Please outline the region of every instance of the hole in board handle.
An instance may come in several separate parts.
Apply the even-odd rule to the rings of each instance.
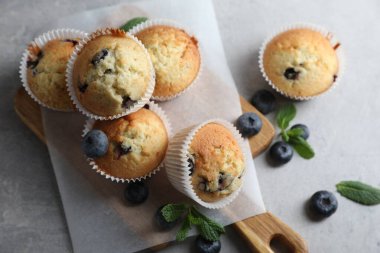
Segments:
[[[295,249],[293,245],[288,241],[284,235],[280,234],[275,234],[270,241],[270,247],[273,251],[275,253],[294,253],[295,251]]]

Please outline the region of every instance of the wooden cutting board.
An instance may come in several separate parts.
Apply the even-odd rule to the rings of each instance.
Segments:
[[[266,253],[274,253],[270,246],[273,239],[279,242],[292,252],[299,253],[303,253],[308,252],[306,243],[302,237],[279,219],[269,212],[254,216],[233,224],[234,227],[247,242],[253,252]],[[14,109],[24,124],[28,126],[37,137],[42,141],[46,143],[44,134],[40,106],[30,98],[23,88],[20,88],[14,98]],[[263,126],[259,134],[250,138],[249,141],[253,157],[255,157],[264,151],[270,145],[275,134],[274,128],[267,118],[242,97],[240,97],[241,106],[244,112],[253,112],[257,113],[263,122]],[[165,247],[169,244],[163,244],[153,248],[157,250]]]

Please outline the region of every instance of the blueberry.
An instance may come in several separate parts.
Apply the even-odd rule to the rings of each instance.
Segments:
[[[124,193],[125,200],[133,204],[140,204],[144,202],[148,197],[149,193],[148,187],[142,182],[138,181],[134,182],[132,182],[128,183],[127,188],[126,186]]]
[[[114,151],[114,159],[120,159],[121,156],[129,154],[131,151],[132,153],[132,148],[131,146],[123,145],[123,143],[119,143],[115,146]]]
[[[82,84],[79,84],[78,88],[81,93],[84,93],[88,87],[88,84],[86,83]]]
[[[239,130],[243,137],[248,137],[256,135],[261,129],[262,127],[262,122],[258,115],[252,112],[246,112],[248,113],[244,113],[237,119],[236,126],[238,130]]]
[[[330,216],[337,210],[338,204],[336,197],[331,192],[327,191],[319,191],[315,193],[311,196],[310,203],[310,209],[317,214],[323,217],[328,217]]]
[[[221,248],[221,244],[220,240],[216,241],[210,241],[206,240],[200,236],[197,236],[195,243],[196,248],[197,252],[202,253],[216,253],[220,252]]]
[[[300,72],[295,70],[294,68],[287,68],[284,73],[285,78],[286,78],[290,80],[294,80],[298,79],[299,74]]]
[[[39,62],[43,56],[43,52],[41,51],[40,50],[36,57],[32,58],[34,59],[28,58],[27,63],[27,68],[33,69],[36,68],[39,63]]]
[[[122,108],[126,108],[127,109],[131,107],[131,105],[132,107],[135,102],[136,104],[136,101],[131,99],[131,98],[127,96],[123,96],[122,99],[122,105],[121,103]]]
[[[103,60],[109,53],[108,49],[102,49],[102,50],[95,54],[92,59],[91,62],[95,66],[99,64],[101,60]]]
[[[286,163],[290,161],[293,155],[293,150],[291,146],[285,142],[281,141],[278,141],[272,145],[269,151],[269,155],[272,160],[277,164],[281,165]]]
[[[303,133],[302,133],[301,137],[306,140],[309,138],[310,134],[310,132],[307,126],[303,124],[297,124],[295,125],[294,125],[290,128],[293,129],[298,128],[302,129]]]
[[[86,156],[92,158],[97,158],[102,156],[106,154],[108,149],[109,142],[107,136],[103,131],[95,129],[88,132],[84,137],[82,141],[82,149]]]
[[[256,92],[252,98],[251,102],[253,106],[265,115],[275,110],[276,105],[276,101],[275,97],[270,91],[266,90],[260,90]]]
[[[156,225],[157,225],[159,229],[164,230],[168,230],[172,228],[176,225],[178,220],[176,220],[172,222],[167,222],[164,217],[161,211],[162,209],[165,205],[164,205],[159,208],[158,209],[155,214],[155,219]]]

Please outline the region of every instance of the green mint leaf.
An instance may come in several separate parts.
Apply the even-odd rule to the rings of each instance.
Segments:
[[[293,120],[296,115],[296,109],[294,105],[292,104],[287,104],[279,109],[279,110],[276,117],[277,123],[280,128],[284,130],[288,128],[290,121]]]
[[[301,136],[304,132],[301,128],[295,128],[293,129],[287,130],[286,133],[288,136],[293,137],[297,137]]]
[[[133,28],[135,26],[146,21],[147,20],[149,19],[146,17],[138,17],[131,19],[119,28],[127,32]]]
[[[358,203],[365,205],[373,205],[380,204],[380,189],[371,186],[358,181],[342,181],[336,185],[337,191],[343,196]]]
[[[176,238],[177,241],[184,241],[186,238],[190,229],[191,229],[191,224],[192,226],[189,216],[191,215],[188,215],[184,221],[180,229],[177,233]]]
[[[216,231],[220,233],[225,233],[225,231],[224,226],[209,218],[200,213],[196,208],[192,207],[191,211],[196,215],[206,221],[210,227],[211,227]]]
[[[200,225],[202,222],[202,218],[197,217],[195,216],[190,212],[188,215],[189,220],[191,224],[199,226],[197,225]]]
[[[289,134],[288,136],[287,131],[281,130],[281,136],[285,142],[288,142],[289,140]]]
[[[208,222],[204,220],[203,219],[201,223],[198,227],[200,234],[203,238],[209,241],[215,241],[219,240],[220,234],[219,232],[214,229],[214,228],[210,226]]]
[[[162,208],[161,212],[163,216],[167,222],[172,222],[176,220],[181,217],[183,213],[187,210],[187,206],[184,204],[167,204]]]
[[[315,156],[315,152],[306,140],[299,136],[295,137],[290,137],[289,139],[289,143],[300,156],[306,159],[310,159],[314,157]]]

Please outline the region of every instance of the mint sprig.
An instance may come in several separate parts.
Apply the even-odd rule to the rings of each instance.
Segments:
[[[125,23],[125,24],[120,27],[120,29],[125,30],[123,31],[129,32],[129,30],[130,30],[135,26],[148,20],[148,18],[146,17],[137,17],[132,19],[131,19]]]
[[[343,196],[347,198],[360,204],[367,205],[375,205],[380,204],[380,189],[358,181],[342,181],[336,185],[337,191]]]
[[[303,131],[301,128],[287,129],[291,121],[295,118],[296,114],[296,107],[292,104],[288,104],[279,109],[277,114],[276,119],[278,125],[281,130],[281,136],[284,141],[291,145],[298,154],[302,157],[306,159],[310,159],[315,156],[315,152],[307,141],[302,137]]]
[[[184,216],[184,219],[181,227],[177,233],[176,238],[177,241],[181,241],[185,240],[189,232],[193,225],[196,226],[201,236],[205,239],[211,241],[215,241],[219,240],[221,234],[226,232],[225,231],[224,227],[215,221],[207,217],[198,211],[194,206],[190,206],[183,204],[167,204],[162,208],[161,212],[164,218],[168,222],[172,222]]]

